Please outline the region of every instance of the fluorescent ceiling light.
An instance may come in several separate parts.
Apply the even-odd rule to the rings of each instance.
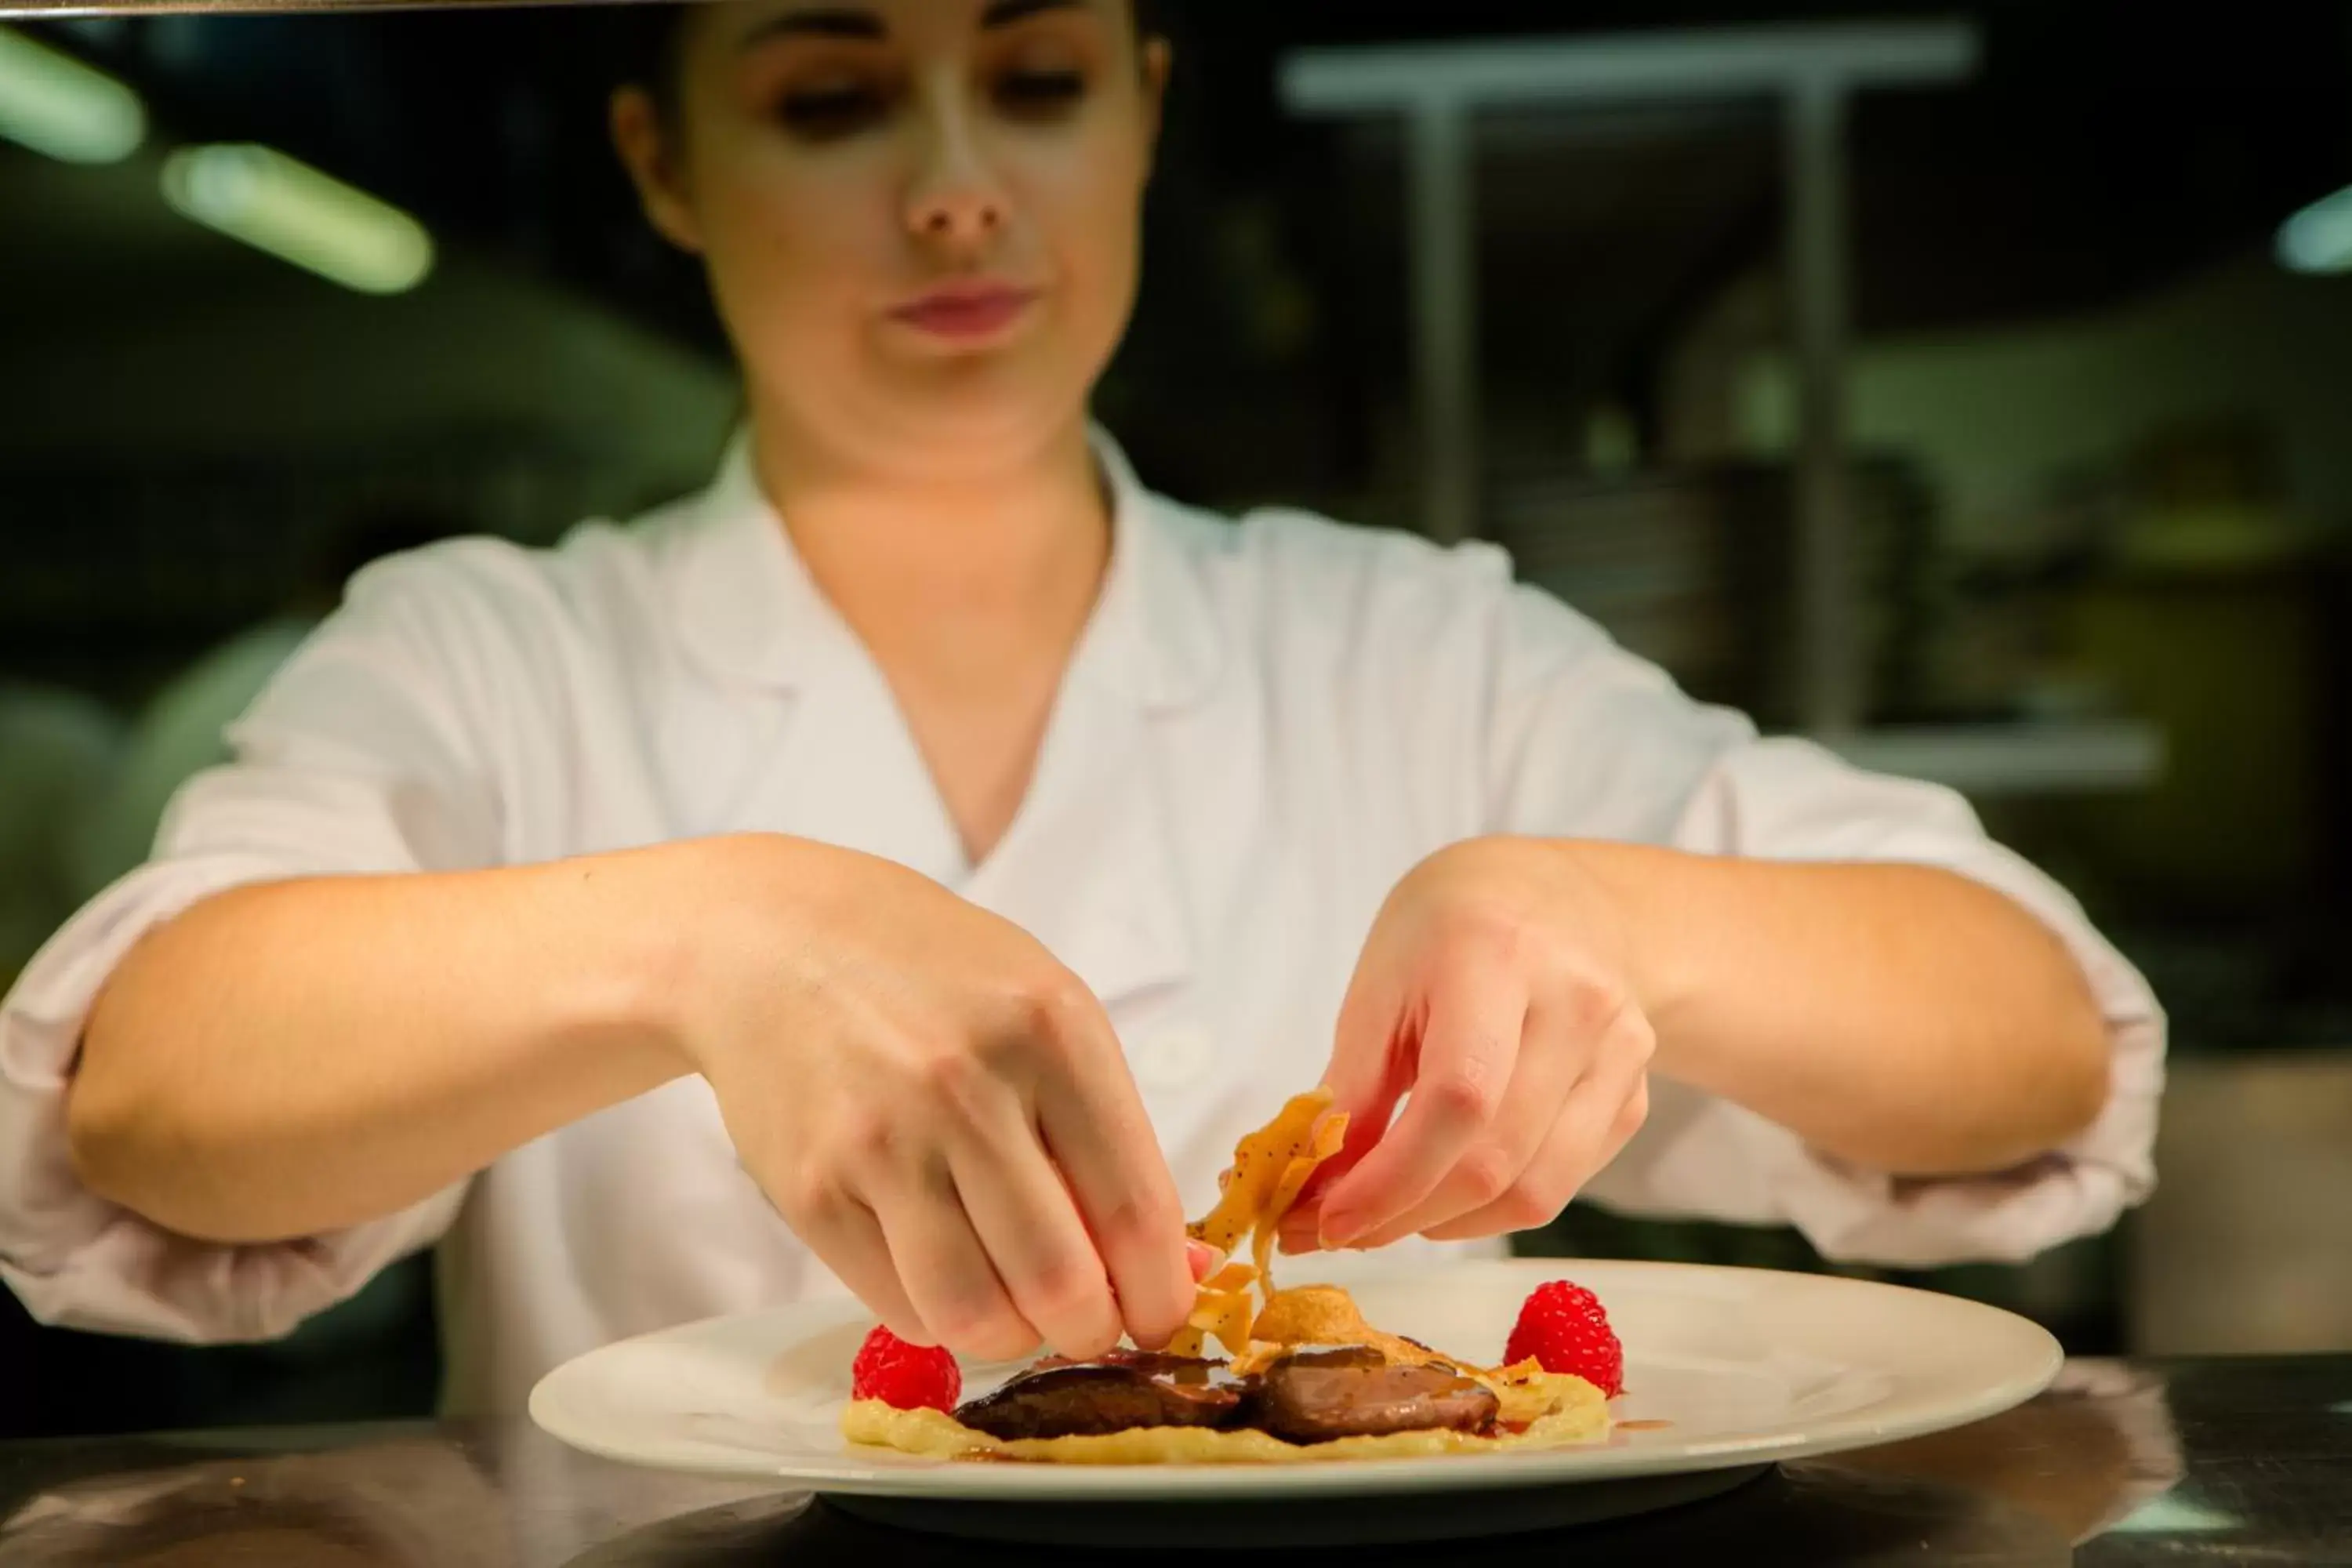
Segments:
[[[162,176],[164,198],[176,210],[194,220],[356,290],[379,294],[399,293],[420,284],[433,268],[435,248],[426,229],[404,212],[278,151],[252,144],[211,144],[178,149],[166,159]]]
[[[129,157],[144,141],[148,121],[141,99],[122,82],[16,29],[0,26],[0,135],[49,156],[76,163],[106,164]]]
[[[2276,239],[2276,256],[2281,265],[2293,271],[2312,274],[2352,273],[2352,186],[2303,208],[2282,226]]]
[[[2174,1492],[2158,1495],[2107,1529],[2109,1534],[2163,1534],[2214,1532],[2242,1529],[2245,1521],[2235,1516],[2200,1504]]]

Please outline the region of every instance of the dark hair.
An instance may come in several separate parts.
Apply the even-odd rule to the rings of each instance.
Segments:
[[[630,0],[609,8],[605,48],[609,75],[614,86],[633,85],[649,91],[667,117],[676,108],[680,79],[683,33],[688,5],[702,0]]]
[[[693,9],[708,0],[627,0],[610,8],[611,37],[607,52],[611,66],[610,76],[614,85],[635,85],[647,89],[666,119],[673,116],[678,105],[682,71],[683,23]],[[1139,37],[1147,39],[1167,36],[1166,0],[1129,0]]]

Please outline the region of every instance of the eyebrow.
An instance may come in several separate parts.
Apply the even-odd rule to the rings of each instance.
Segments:
[[[845,8],[795,10],[767,19],[743,35],[739,47],[746,49],[782,37],[794,36],[879,40],[887,35],[881,17],[873,12]]]
[[[811,37],[877,41],[887,37],[885,23],[876,12],[848,7],[826,7],[796,10],[769,18],[745,34],[739,47],[746,49],[784,37]],[[1001,29],[1043,13],[1083,7],[1083,0],[994,0],[982,14],[982,30]]]

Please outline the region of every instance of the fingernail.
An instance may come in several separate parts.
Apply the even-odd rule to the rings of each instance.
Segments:
[[[1320,1217],[1318,1232],[1318,1246],[1327,1250],[1337,1250],[1346,1247],[1355,1240],[1362,1226],[1358,1217],[1351,1215],[1327,1214]]]
[[[1187,1238],[1186,1248],[1188,1265],[1195,1281],[1206,1279],[1223,1266],[1226,1259],[1226,1254],[1202,1241]]]

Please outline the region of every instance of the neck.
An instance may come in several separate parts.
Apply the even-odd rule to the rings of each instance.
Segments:
[[[1034,447],[982,468],[933,476],[885,471],[825,458],[783,426],[754,416],[755,463],[763,489],[782,517],[812,577],[850,625],[880,655],[905,645],[925,627],[970,635],[975,621],[1003,620],[1035,635],[1076,637],[1099,589],[1111,547],[1108,508],[1082,419]]]
[[[1110,551],[1109,518],[1080,420],[1026,452],[950,477],[873,471],[793,446],[790,430],[754,420],[758,471],[813,578],[866,649],[887,682],[971,863],[978,865],[1007,829],[1026,794],[1057,691],[1100,590]]]

